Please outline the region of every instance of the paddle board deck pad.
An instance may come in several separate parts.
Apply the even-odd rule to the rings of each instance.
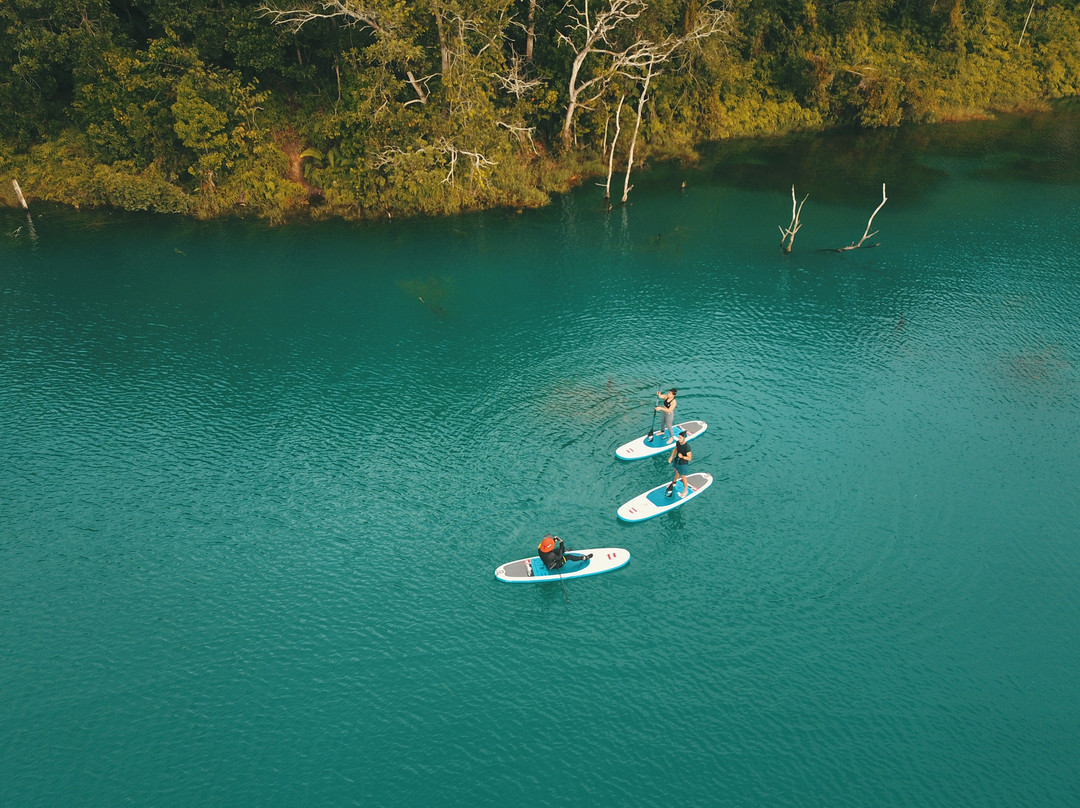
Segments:
[[[684,487],[681,479],[675,487],[670,497],[666,496],[667,483],[661,485],[636,497],[619,507],[617,514],[620,519],[630,522],[642,521],[659,515],[684,504],[698,495],[712,484],[713,478],[709,473],[695,472],[686,476],[691,490],[684,497],[678,496]]]
[[[620,446],[615,453],[618,458],[626,460],[634,460],[655,455],[666,451],[670,452],[673,448],[676,441],[667,442],[668,438],[666,434],[655,433],[651,438],[647,435]],[[680,430],[684,430],[688,433],[687,442],[692,441],[707,430],[706,422],[699,420],[694,420],[674,425],[676,436]]]
[[[562,568],[558,570],[548,570],[538,556],[510,562],[498,567],[494,575],[500,580],[508,582],[551,582],[560,580],[564,580],[595,575],[621,568],[630,561],[630,553],[622,548],[597,548],[599,549],[567,550],[567,555],[590,555],[593,557],[578,561],[567,559]]]

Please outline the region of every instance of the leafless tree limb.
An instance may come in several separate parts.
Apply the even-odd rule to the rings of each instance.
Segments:
[[[622,200],[624,205],[633,186],[630,185],[630,178],[641,121],[643,110],[647,100],[649,87],[654,74],[655,60],[648,62],[646,75],[643,80],[638,102],[634,129],[628,156]]]
[[[389,34],[394,26],[376,7],[352,0],[320,0],[317,5],[291,9],[279,9],[264,5],[258,9],[264,16],[269,16],[275,24],[285,26],[293,33],[299,32],[303,26],[315,20],[324,19],[344,19],[346,25],[357,25],[381,34]]]
[[[621,131],[621,112],[625,99],[625,93],[620,95],[615,117],[615,129],[608,158],[608,166],[604,197],[605,201],[610,199],[610,188],[613,169],[613,164],[616,147]]]
[[[782,242],[784,253],[790,253],[793,245],[795,235],[801,227],[800,217],[802,206],[808,198],[808,193],[796,207],[795,187],[793,183],[791,191],[792,193],[792,219],[787,228],[780,227],[782,235]]]
[[[398,147],[388,147],[373,158],[373,166],[380,168],[396,165],[404,157],[410,154],[428,154],[434,152],[443,155],[447,162],[447,172],[442,182],[454,186],[457,165],[461,156],[468,157],[473,170],[473,176],[480,185],[484,185],[486,178],[486,169],[495,166],[497,162],[489,159],[484,154],[459,147],[456,143],[447,139],[441,139],[432,146],[424,146],[408,152]]]
[[[647,7],[643,0],[611,0],[596,13],[590,13],[589,0],[584,0],[583,7],[572,6],[569,1],[571,22],[568,30],[557,33],[559,42],[570,47],[574,53],[568,85],[569,99],[562,132],[563,141],[568,144],[571,140],[573,119],[580,106],[586,107],[599,98],[617,73],[613,64],[600,65],[589,79],[582,79],[582,69],[585,62],[590,56],[613,56],[617,53],[611,50],[615,30],[636,20]]]
[[[658,67],[669,60],[675,51],[691,42],[709,37],[723,30],[727,26],[728,13],[725,7],[704,4],[697,12],[689,31],[681,37],[669,37],[659,42],[638,38],[630,46],[620,49],[617,44],[617,32],[629,28],[648,7],[644,0],[604,0],[599,11],[591,12],[588,0],[580,7],[572,4],[579,0],[567,0],[572,22],[567,29],[558,33],[559,43],[570,47],[574,54],[568,85],[568,99],[562,132],[563,143],[571,143],[574,117],[581,108],[587,109],[604,94],[616,76],[623,75],[644,83],[659,74]],[[588,78],[583,78],[585,62],[591,58],[595,61]]]
[[[506,129],[517,138],[520,147],[524,149],[526,141],[534,155],[539,155],[539,151],[536,146],[532,135],[536,128],[510,124],[502,121],[496,121],[496,125]]]
[[[514,52],[510,58],[507,75],[490,74],[505,90],[519,99],[545,83],[542,78],[528,79],[525,74],[525,67],[523,58]]]
[[[1017,47],[1021,44],[1025,34],[1033,11],[1034,10],[1035,0],[1032,0],[1032,2],[1026,17],[1024,25],[1020,36],[1018,40]]]
[[[830,251],[840,252],[852,250],[860,248],[864,246],[864,242],[869,238],[877,234],[878,231],[870,232],[870,228],[874,218],[887,201],[885,182],[882,186],[882,200],[869,218],[865,232],[861,239],[856,244],[855,242],[845,247],[835,249]],[[867,248],[879,246],[877,243],[870,245],[865,245]]]
[[[270,18],[274,24],[283,26],[295,34],[306,25],[316,20],[338,20],[349,26],[355,26],[372,31],[376,37],[385,41],[393,40],[404,23],[404,13],[400,4],[379,5],[375,0],[318,0],[314,4],[297,8],[280,9],[268,5],[259,7],[261,14]],[[427,103],[429,94],[422,83],[430,78],[418,80],[408,65],[404,65],[407,80],[418,97],[406,103]]]

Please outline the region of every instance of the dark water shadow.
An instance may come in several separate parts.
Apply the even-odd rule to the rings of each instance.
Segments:
[[[640,175],[639,184],[679,188],[688,176],[697,175],[708,181],[749,191],[770,191],[795,186],[799,197],[809,192],[816,201],[861,207],[880,198],[882,182],[887,183],[891,208],[917,207],[953,174],[1004,181],[1045,182],[1059,184],[1080,183],[1080,102],[1058,104],[1052,111],[1003,114],[987,120],[929,125],[914,125],[878,130],[835,130],[770,138],[734,139],[708,144],[699,149],[700,160],[692,165],[669,163],[654,165],[646,175]]]

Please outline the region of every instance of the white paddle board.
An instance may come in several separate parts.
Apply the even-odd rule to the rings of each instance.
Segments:
[[[641,494],[619,507],[617,514],[622,521],[633,522],[642,521],[659,515],[684,504],[698,495],[712,484],[713,478],[709,473],[696,472],[686,475],[691,490],[683,496],[679,496],[684,486],[681,480],[675,487],[670,497],[666,493],[668,482]]]
[[[540,583],[595,575],[619,569],[630,561],[630,553],[622,548],[597,548],[599,549],[567,550],[566,555],[592,556],[581,561],[573,561],[568,558],[560,570],[548,570],[538,556],[510,562],[502,565],[495,570],[495,576],[500,580],[508,582]]]
[[[651,437],[647,435],[636,439],[619,447],[615,453],[618,458],[626,460],[634,460],[655,455],[665,451],[670,452],[677,441],[673,438],[669,444],[667,434],[656,433]],[[687,442],[691,441],[706,431],[708,427],[706,422],[699,420],[694,420],[674,425],[675,435],[681,430],[687,431]]]

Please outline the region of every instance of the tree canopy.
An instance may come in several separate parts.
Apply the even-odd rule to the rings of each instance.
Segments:
[[[307,0],[7,0],[0,8],[0,178],[17,178],[30,198],[212,216],[246,211],[278,220],[295,213],[363,217],[448,213],[487,205],[543,205],[547,193],[607,165],[613,149],[645,156],[692,156],[695,145],[720,138],[837,126],[881,127],[948,120],[1080,94],[1080,8],[1021,0],[872,0],[823,3],[803,0]],[[638,114],[634,143],[612,138],[616,111],[625,100]]]

